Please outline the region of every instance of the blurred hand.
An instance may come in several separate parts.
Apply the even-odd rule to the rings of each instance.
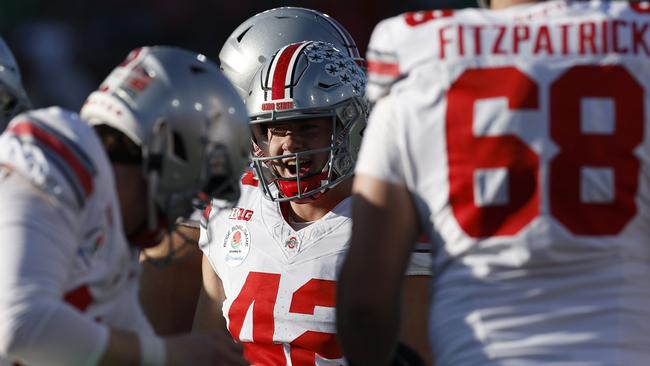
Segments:
[[[246,366],[251,365],[243,358],[243,349],[242,345],[234,342],[228,333],[224,331],[225,332],[198,333],[187,334],[165,338],[167,353],[167,366],[186,365],[215,365],[220,364],[238,366]]]

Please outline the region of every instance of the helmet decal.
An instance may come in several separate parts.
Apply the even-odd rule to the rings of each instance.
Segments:
[[[307,43],[296,43],[284,47],[275,56],[269,66],[269,71],[267,77],[271,79],[271,100],[289,99],[293,97],[293,72],[295,71],[294,67],[301,50],[307,46]]]
[[[265,196],[270,199],[280,201],[308,202],[319,197],[330,188],[352,175],[363,129],[365,127],[368,108],[364,95],[366,84],[365,74],[353,60],[333,45],[318,41],[304,41],[283,46],[257,71],[256,82],[252,82],[246,101],[249,107],[254,138],[252,145],[253,167]],[[329,119],[331,124],[329,145],[286,151],[282,155],[269,151],[266,123],[303,123],[315,119]],[[306,163],[308,167],[314,159],[321,159],[327,153],[327,161],[322,165],[306,168],[310,172],[284,176],[275,168],[284,161],[295,161],[294,172],[301,172],[301,164]]]

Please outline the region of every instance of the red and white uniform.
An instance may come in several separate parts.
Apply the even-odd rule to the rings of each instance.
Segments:
[[[513,7],[499,11],[472,10],[411,13],[385,20],[377,26],[369,49],[392,55],[382,67],[405,75],[378,101],[371,115],[355,172],[406,186],[412,192],[429,236],[435,240],[431,338],[437,365],[643,365],[650,361],[650,141],[650,8],[647,3],[551,1]]]
[[[74,113],[57,108],[49,108],[24,114],[14,119],[0,139],[0,236],[2,265],[0,269],[0,356],[9,364],[16,362],[27,365],[92,365],[98,361],[108,343],[108,327],[148,334],[153,332],[138,303],[138,284],[139,274],[138,253],[129,247],[123,233],[112,168],[94,131]]]
[[[320,365],[338,365],[345,364],[335,338],[335,293],[337,274],[348,246],[351,229],[351,198],[346,198],[322,218],[299,230],[295,230],[285,220],[279,204],[266,199],[249,172],[243,179],[241,197],[235,209],[217,209],[218,202],[213,202],[213,209],[207,215],[207,226],[202,224],[199,244],[222,282],[226,297],[223,307],[223,313],[233,338],[244,343],[246,359],[255,365]],[[430,254],[426,252],[412,255],[421,265],[411,264],[409,275],[430,275]]]

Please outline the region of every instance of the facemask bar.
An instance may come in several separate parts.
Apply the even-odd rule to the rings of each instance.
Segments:
[[[213,198],[225,201],[230,205],[234,205],[239,196],[239,177],[232,176],[233,168],[230,164],[227,147],[220,144],[207,145],[204,140],[204,162],[199,179],[200,185],[198,184],[192,188],[163,195],[157,189],[162,167],[159,162],[157,169],[149,169],[149,175],[156,186],[151,192],[152,202],[150,214],[155,220],[157,204],[166,218],[168,227],[174,226],[177,218],[183,219],[189,217],[195,208],[204,208]],[[165,141],[169,141],[169,137],[162,139],[157,139],[152,145],[150,151],[157,152],[158,159],[164,159]],[[159,130],[163,134],[167,132],[164,127]],[[149,223],[155,225],[155,221]]]
[[[203,210],[214,198],[224,201],[220,207],[225,208],[233,207],[239,197],[239,177],[233,177],[231,173],[233,169],[228,158],[228,152],[227,147],[220,145],[205,146],[205,163],[202,170],[201,182],[204,182],[203,187],[177,192],[161,197],[153,196],[150,215],[156,210],[156,205],[160,204],[167,221],[166,230],[168,237],[167,246],[165,255],[157,259],[145,256],[148,262],[157,267],[165,267],[181,257],[177,254],[182,251],[185,245],[195,243],[175,228],[180,226],[198,227],[198,223],[188,220],[193,211],[197,209]],[[173,232],[183,239],[183,243],[174,249],[172,242]],[[154,179],[157,186],[159,173],[150,173],[150,179]],[[153,148],[164,151],[161,143]]]
[[[367,113],[360,98],[355,97],[338,103],[328,108],[306,108],[280,112],[272,111],[255,115],[251,122],[252,126],[284,121],[301,118],[332,117],[332,127],[331,142],[329,147],[291,154],[270,157],[253,155],[252,162],[261,187],[267,199],[281,202],[305,198],[333,187],[344,179],[352,175],[354,163],[348,145],[349,133],[360,119],[364,119],[363,123],[365,127],[365,117]],[[282,197],[277,181],[285,179],[277,176],[265,163],[266,161],[291,157],[299,158],[298,154],[303,155],[330,150],[330,156],[326,165],[328,169],[327,182],[318,188],[302,193],[303,186],[299,176],[297,180],[299,194],[291,197]],[[261,147],[263,144],[252,141]],[[299,159],[296,168],[299,172]],[[303,180],[308,177],[302,177]]]
[[[233,169],[228,158],[228,152],[227,147],[220,145],[206,146],[206,156],[203,176],[202,180],[204,183],[198,194],[198,205],[194,206],[203,209],[208,202],[213,198],[225,201],[232,206],[238,199],[240,194],[239,185],[239,177],[233,176]]]
[[[332,187],[339,182],[332,182],[333,174],[333,152],[338,146],[315,149],[302,152],[293,153],[277,156],[258,158],[253,158],[253,162],[257,177],[260,181],[260,185],[264,193],[266,198],[272,201],[282,202],[306,198]],[[304,156],[317,154],[324,152],[329,152],[328,162],[324,165],[327,167],[327,183],[316,188],[303,193],[303,180],[321,173],[313,173],[307,176],[301,177],[298,175],[295,180],[298,187],[298,194],[290,197],[282,197],[279,182],[294,179],[285,178],[281,177],[265,164],[268,161],[282,159],[291,157],[296,159],[296,170],[300,172],[300,163],[299,159]]]
[[[334,175],[334,169],[335,151],[341,148],[342,144],[335,144],[336,138],[340,131],[337,131],[338,119],[331,112],[325,115],[332,117],[332,127],[330,137],[330,146],[321,148],[275,156],[252,157],[252,160],[256,174],[260,182],[260,186],[264,193],[266,198],[275,202],[283,202],[307,198],[324,191],[336,185],[339,181],[333,181]],[[292,158],[296,159],[296,172],[300,172],[300,158],[306,156],[316,155],[325,152],[329,152],[329,156],[327,162],[320,171],[302,177],[298,174],[295,179],[282,177],[265,163],[275,160],[281,160],[287,158]],[[319,187],[303,192],[305,184],[303,180],[323,173],[325,169],[327,170],[326,183],[319,185]],[[297,185],[297,194],[289,197],[282,197],[282,191],[279,185],[281,181],[291,181],[295,180]],[[300,117],[305,118],[304,114]],[[306,118],[312,118],[311,114],[310,116]]]

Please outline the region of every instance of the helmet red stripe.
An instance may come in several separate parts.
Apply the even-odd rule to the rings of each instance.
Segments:
[[[273,75],[272,88],[272,100],[285,99],[285,94],[286,78],[294,55],[298,48],[304,44],[302,43],[295,43],[284,48],[281,53],[277,58],[276,64]]]

